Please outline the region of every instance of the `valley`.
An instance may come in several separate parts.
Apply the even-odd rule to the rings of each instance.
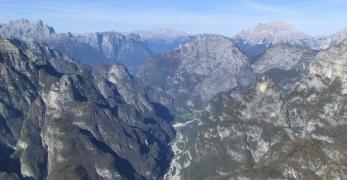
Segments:
[[[326,37],[312,37],[283,22],[261,23],[232,37],[213,34],[194,34],[166,29],[155,29],[147,31],[119,32],[59,33],[41,21],[34,22],[23,19],[0,25],[0,179],[163,179],[167,180],[232,179],[347,179],[347,142],[344,133],[347,127],[347,68],[347,31],[343,30]]]

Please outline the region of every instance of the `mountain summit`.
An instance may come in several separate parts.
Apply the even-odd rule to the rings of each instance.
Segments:
[[[235,39],[242,40],[246,43],[253,45],[258,44],[271,44],[282,43],[297,44],[301,44],[303,40],[309,40],[313,39],[312,37],[302,32],[301,32],[294,27],[284,22],[277,21],[279,22],[267,23],[260,23],[254,27],[244,31],[242,31],[235,36]]]
[[[0,24],[0,34],[4,36],[10,36],[15,37],[21,39],[40,39],[51,36],[51,35],[55,33],[55,32],[54,28],[46,25],[40,20],[33,22],[30,21],[25,19],[20,19],[18,20],[8,22],[10,23],[4,24]]]
[[[316,39],[298,30],[294,27],[284,22],[277,21],[279,22],[267,23],[260,23],[254,27],[247,30],[241,31],[240,33],[236,34],[234,38],[236,42],[238,48],[244,53],[252,60],[254,60],[260,56],[265,53],[266,50],[276,44],[287,44],[304,48],[320,48],[320,45],[316,45]]]

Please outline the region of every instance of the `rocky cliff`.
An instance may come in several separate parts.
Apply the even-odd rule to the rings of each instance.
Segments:
[[[139,89],[135,89],[137,83],[132,79],[125,68],[120,65],[110,66],[106,73],[106,77],[73,61],[64,55],[41,44],[30,42],[25,42],[14,39],[0,38],[0,154],[0,179],[119,179],[160,179],[168,168],[171,157],[171,150],[169,143],[174,136],[174,131],[167,122],[169,120],[157,113],[157,108],[147,97],[146,93]]]

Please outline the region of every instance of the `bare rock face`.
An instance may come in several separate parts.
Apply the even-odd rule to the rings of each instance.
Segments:
[[[240,86],[247,86],[255,77],[248,62],[247,57],[240,52],[235,46],[234,42],[230,39],[222,36],[212,35],[199,35],[192,40],[180,46],[180,48],[171,52],[152,58],[145,63],[138,72],[137,76],[150,86],[159,88],[173,96],[182,106],[196,107],[200,107],[216,94]]]
[[[141,89],[133,89],[138,86],[131,77],[123,66],[119,65],[112,66],[107,72],[107,78],[98,75],[92,70],[73,61],[62,54],[47,47],[33,42],[25,42],[13,39],[0,38],[0,150],[1,154],[0,177],[7,179],[21,179],[25,178],[44,179],[161,179],[168,168],[171,157],[171,150],[169,143],[174,135],[174,131],[152,103]]]
[[[254,91],[246,96],[236,99],[225,93],[221,93],[211,100],[206,109],[193,115],[193,121],[185,124],[174,125],[180,138],[176,138],[174,150],[175,156],[169,172],[166,177],[181,179],[343,179],[347,178],[347,156],[346,152],[347,144],[344,134],[347,127],[347,115],[343,64],[345,59],[345,43],[342,43],[325,51],[321,51],[309,66],[309,74],[294,84],[289,90],[283,91],[268,77],[261,78]]]

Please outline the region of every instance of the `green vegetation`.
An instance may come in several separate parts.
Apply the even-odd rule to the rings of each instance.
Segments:
[[[192,113],[185,113],[183,114],[177,114],[175,118],[175,121],[178,122],[185,122],[193,120],[193,116]]]

